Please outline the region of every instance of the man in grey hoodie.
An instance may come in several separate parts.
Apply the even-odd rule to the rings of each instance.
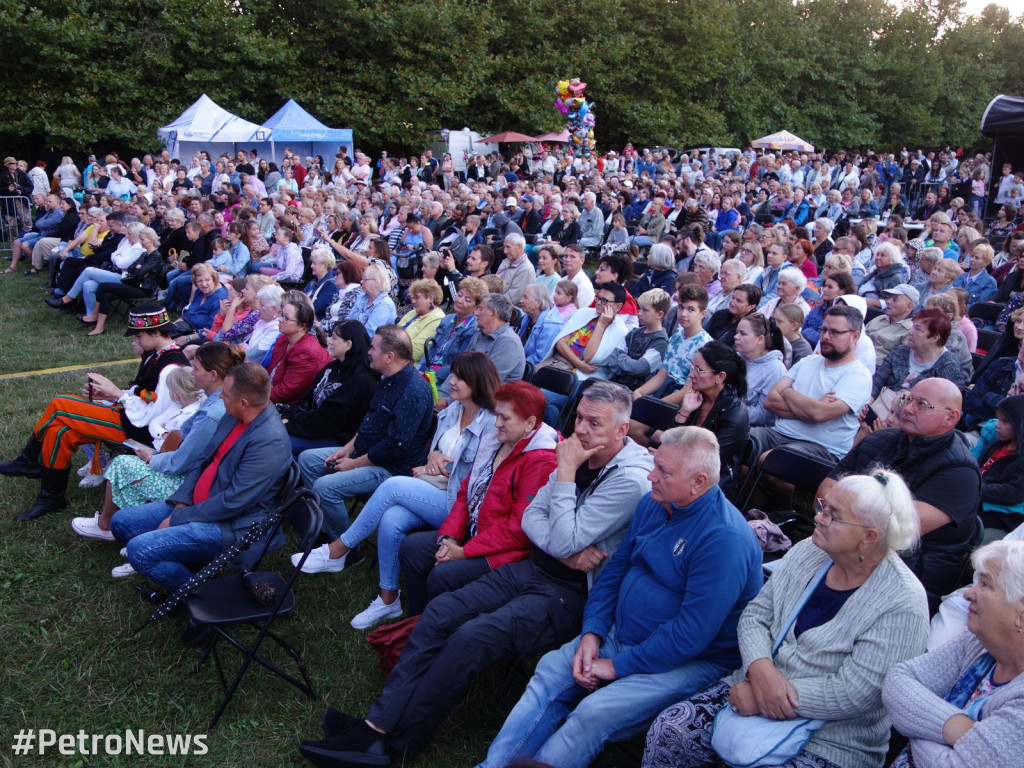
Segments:
[[[416,755],[458,701],[471,680],[498,659],[529,658],[567,642],[579,632],[588,590],[601,566],[623,540],[638,501],[651,487],[648,475],[654,464],[650,454],[627,437],[632,400],[629,389],[610,382],[597,382],[587,389],[578,406],[575,434],[556,447],[558,466],[523,514],[522,528],[537,547],[527,560],[506,565],[455,591],[437,596],[429,604],[412,633],[381,697],[372,704],[364,721],[330,709],[323,716],[324,740],[302,742],[301,752],[316,763],[382,764],[390,749]]]

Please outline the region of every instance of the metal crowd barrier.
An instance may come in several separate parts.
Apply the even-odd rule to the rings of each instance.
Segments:
[[[13,253],[13,242],[21,231],[30,229],[32,225],[32,206],[31,199],[27,196],[0,196],[0,254],[7,253]]]

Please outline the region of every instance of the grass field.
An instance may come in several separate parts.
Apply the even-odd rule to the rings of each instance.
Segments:
[[[14,757],[10,747],[18,730],[51,728],[58,733],[115,734],[133,728],[161,734],[202,734],[221,696],[212,664],[192,674],[198,652],[177,642],[184,622],[180,617],[164,618],[133,639],[126,636],[150,614],[132,590],[139,577],[113,580],[108,571],[120,562],[117,544],[79,538],[68,527],[72,515],[89,515],[102,504],[100,489],[81,490],[71,485],[68,511],[23,524],[12,517],[30,505],[38,486],[32,480],[0,478],[0,655],[3,667],[0,706],[0,766],[201,766],[232,767],[308,765],[296,750],[300,739],[318,737],[321,711],[327,704],[360,715],[380,692],[383,683],[374,652],[347,622],[375,596],[377,575],[372,556],[348,573],[300,578],[297,587],[298,609],[278,630],[301,650],[320,698],[312,701],[264,669],[251,669],[217,728],[208,736],[206,756],[59,756],[52,747],[46,756]],[[87,339],[73,316],[61,315],[43,304],[42,277],[0,276],[0,375],[71,365],[85,366],[132,357],[121,322],[110,322],[105,336]],[[512,667],[500,667],[480,677],[416,764],[429,767],[470,766],[479,761],[526,682]],[[0,379],[0,459],[14,458],[37,417],[51,395],[81,390],[85,371]],[[610,749],[598,760],[600,766],[637,765],[637,756]],[[127,382],[135,372],[133,363],[102,369],[114,382]],[[266,644],[262,648],[273,660],[285,661]],[[224,651],[230,665],[236,658]]]

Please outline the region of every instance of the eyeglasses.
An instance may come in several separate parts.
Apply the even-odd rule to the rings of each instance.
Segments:
[[[905,409],[908,405],[913,405],[917,410],[942,410],[951,411],[956,410],[953,408],[933,405],[922,398],[906,394],[900,397],[899,401]]]
[[[822,337],[823,336],[827,335],[831,337],[844,335],[853,332],[852,330],[838,330],[822,327],[819,333]]]
[[[823,498],[816,498],[814,506],[814,511],[816,516],[820,516],[821,520],[821,527],[829,527],[834,523],[840,523],[856,527],[867,529],[875,528],[873,526],[851,522],[839,518],[830,506],[827,505]]]
[[[613,304],[620,303],[613,299],[609,299],[598,296],[595,300],[596,305],[600,306]]]

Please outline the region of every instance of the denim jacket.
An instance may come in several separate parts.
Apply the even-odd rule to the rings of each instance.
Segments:
[[[495,418],[493,413],[481,407],[471,423],[464,429],[460,455],[456,457],[450,470],[447,489],[447,501],[449,511],[454,504],[460,488],[472,468],[480,444],[481,436],[493,426]],[[462,411],[462,404],[456,401],[441,411],[438,415],[437,427],[431,443],[430,452],[437,450],[439,439],[449,428],[459,423]]]

